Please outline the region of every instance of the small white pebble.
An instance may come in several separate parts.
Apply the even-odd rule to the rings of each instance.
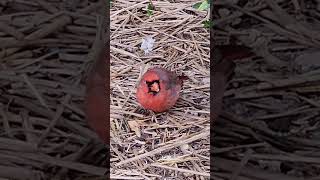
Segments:
[[[145,55],[148,54],[152,51],[154,44],[155,40],[150,36],[146,36],[148,37],[142,39],[141,49],[143,49],[145,53]]]
[[[189,153],[188,149],[189,151],[189,145],[188,144],[184,144],[180,146],[181,151],[185,154],[188,154]]]

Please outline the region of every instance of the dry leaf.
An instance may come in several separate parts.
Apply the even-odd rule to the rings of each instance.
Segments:
[[[128,121],[129,126],[131,130],[135,132],[135,134],[139,137],[141,137],[140,124],[136,121],[132,120],[134,121]]]

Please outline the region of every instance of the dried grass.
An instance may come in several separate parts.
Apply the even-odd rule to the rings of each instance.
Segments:
[[[137,0],[125,1],[117,0],[112,2],[111,11],[111,75],[111,96],[111,178],[117,179],[157,179],[165,177],[176,179],[209,179],[209,134],[209,107],[209,49],[209,30],[203,27],[201,22],[208,19],[208,12],[196,10],[191,6],[197,2],[189,0],[171,2],[165,1],[152,1],[155,8],[152,16],[148,17],[146,11],[148,0],[141,1]],[[147,112],[140,107],[135,98],[136,86],[141,76],[148,68],[154,66],[160,66],[190,77],[185,83],[179,100],[175,107],[164,113],[158,114]],[[142,41],[146,36],[152,36],[155,40],[155,45],[151,55],[146,55],[140,48]]]

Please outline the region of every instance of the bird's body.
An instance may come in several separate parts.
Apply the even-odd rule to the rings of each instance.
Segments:
[[[187,76],[178,76],[174,73],[163,68],[159,67],[155,67],[148,70],[142,77],[139,83],[136,94],[137,100],[145,109],[149,109],[155,112],[162,112],[166,111],[174,106],[179,97],[180,92],[183,84],[183,80],[185,80]]]
[[[108,143],[110,138],[109,129],[110,125],[109,114],[109,108],[107,88],[109,83],[107,76],[107,62],[109,54],[107,51],[103,51],[95,62],[93,67],[88,76],[86,83],[85,109],[86,117],[88,123],[92,129],[96,132],[99,137],[104,143]]]

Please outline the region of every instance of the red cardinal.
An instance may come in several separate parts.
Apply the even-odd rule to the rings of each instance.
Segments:
[[[108,144],[110,135],[109,132],[110,122],[109,117],[109,105],[108,101],[109,95],[107,89],[109,82],[109,78],[107,78],[107,59],[108,61],[110,56],[108,51],[103,51],[99,58],[95,62],[93,67],[88,76],[86,84],[86,88],[85,107],[86,118],[90,126],[98,135],[102,139],[104,143]]]
[[[109,82],[109,78],[107,78],[107,65],[106,63],[109,58],[109,51],[104,51],[100,58],[96,61],[94,66],[88,77],[86,85],[85,110],[87,119],[90,125],[104,142],[108,144],[110,135],[109,134],[110,130],[109,113],[108,109],[109,107],[108,101],[109,95],[107,89]],[[155,112],[163,112],[174,106],[179,96],[183,81],[188,78],[185,76],[178,76],[174,73],[164,69],[156,67],[148,70],[143,76],[137,91],[137,99],[139,103],[147,109],[153,110]],[[213,53],[215,58],[213,63],[214,72],[211,76],[211,80],[213,80],[213,87],[211,87],[212,92],[211,101],[213,111],[213,118],[217,117],[221,111],[223,95],[228,81],[233,74],[234,64],[232,60],[250,56],[251,54],[248,48],[240,46],[228,46],[216,46]]]
[[[169,109],[174,106],[179,97],[180,91],[182,87],[184,80],[189,79],[185,76],[178,76],[174,73],[163,68],[159,67],[155,67],[148,70],[142,77],[139,83],[136,94],[137,100],[145,109],[151,110],[155,112],[163,112]]]

